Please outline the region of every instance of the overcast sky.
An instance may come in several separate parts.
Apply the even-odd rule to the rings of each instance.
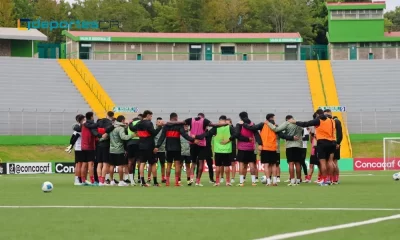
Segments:
[[[386,0],[387,9],[386,7],[386,9],[387,11],[394,10],[396,6],[400,6],[400,0]],[[76,0],[66,0],[71,3],[75,1]]]

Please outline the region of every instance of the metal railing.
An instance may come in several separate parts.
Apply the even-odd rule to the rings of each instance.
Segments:
[[[0,135],[68,135],[72,132],[71,127],[75,120],[75,116],[80,113],[85,114],[90,109],[78,109],[76,110],[68,109],[0,109]],[[159,116],[168,119],[171,112],[176,112],[181,120],[186,118],[195,117],[199,112],[203,112],[207,118],[216,123],[220,115],[226,115],[231,118],[235,122],[239,121],[238,114],[242,111],[247,111],[252,122],[263,122],[267,113],[271,112],[276,114],[276,122],[279,124],[284,121],[285,116],[289,114],[293,115],[297,120],[303,121],[310,120],[313,114],[312,109],[230,109],[218,110],[196,109],[191,110],[183,109],[172,109],[152,109],[154,118]],[[351,110],[343,114],[344,120],[348,127],[350,133],[393,133],[400,132],[400,108],[396,109],[363,109]]]
[[[103,98],[103,95],[99,93],[98,89],[95,88],[93,83],[87,76],[86,78],[87,74],[82,68],[80,68],[75,59],[68,58],[72,65],[76,70],[81,77],[81,78],[89,88],[101,105],[105,111],[111,110],[112,107],[114,107],[114,106],[110,106],[105,99],[102,99]],[[103,100],[105,101],[103,102],[102,100]]]

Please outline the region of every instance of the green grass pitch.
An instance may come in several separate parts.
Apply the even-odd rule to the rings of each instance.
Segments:
[[[283,182],[277,187],[266,187],[260,184],[254,188],[248,184],[243,187],[214,187],[206,181],[207,173],[203,176],[205,187],[162,187],[158,188],[124,187],[93,187],[73,186],[73,176],[60,174],[40,175],[4,175],[0,177],[0,239],[29,239],[34,240],[79,239],[91,240],[108,239],[208,239],[216,239],[247,240],[263,238],[273,235],[300,231],[361,221],[400,214],[399,199],[400,181],[393,181],[392,176],[393,172],[345,172],[341,177],[341,184],[335,186],[321,187],[314,184],[304,184],[294,187],[288,187]],[[336,240],[361,239],[365,240],[388,239],[398,239],[400,219],[373,224],[313,234],[291,239],[332,239]],[[46,194],[41,191],[41,184],[45,181],[51,181],[54,185],[53,192]],[[11,208],[7,206],[57,206],[53,208]],[[187,207],[214,207],[210,209],[193,209]],[[103,208],[89,208],[89,206],[103,206]],[[275,208],[294,208],[284,210]],[[83,206],[77,208],[67,206]]]

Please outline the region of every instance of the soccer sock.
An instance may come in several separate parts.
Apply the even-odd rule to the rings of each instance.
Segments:
[[[267,178],[267,184],[271,184],[271,179],[269,178]]]
[[[256,176],[255,175],[251,175],[252,182],[254,183],[256,180]]]
[[[241,185],[244,181],[244,176],[242,175],[240,175],[240,183]]]
[[[104,177],[108,180],[110,180],[110,174],[106,174],[106,177]]]
[[[81,177],[78,177],[78,180],[81,184],[82,182],[82,181]]]
[[[79,179],[76,175],[75,178],[75,182],[79,182]]]
[[[145,184],[146,183],[144,179],[144,177],[139,178],[141,179],[141,184]]]
[[[218,176],[216,176],[216,184],[219,184],[220,182],[220,177]]]
[[[230,172],[228,172],[227,174],[226,172],[226,176],[227,182],[225,183],[229,183],[230,176]]]
[[[158,184],[157,179],[157,177],[153,177],[153,182],[154,184]],[[169,182],[169,179],[168,180]]]
[[[175,177],[175,185],[178,185],[180,180],[180,177]]]
[[[83,183],[87,182],[86,181],[86,177],[81,177],[82,184]]]
[[[301,182],[300,179],[296,179],[296,182],[297,184]]]
[[[194,179],[194,175],[190,175],[190,179]]]
[[[196,178],[196,183],[199,184],[200,184],[200,178]]]
[[[187,181],[191,180],[190,179],[190,177],[187,177]]]
[[[257,181],[258,177],[258,176],[256,176],[255,178]]]
[[[90,180],[93,185],[94,181],[95,183],[94,176],[90,176]]]
[[[295,179],[293,177],[291,180],[291,184],[295,184]]]
[[[277,182],[277,177],[273,177],[272,180],[273,184],[276,184]]]
[[[129,174],[129,178],[131,182],[134,182],[134,178],[133,174]]]

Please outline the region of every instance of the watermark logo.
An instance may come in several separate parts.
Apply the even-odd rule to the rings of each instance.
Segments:
[[[34,20],[23,18],[25,19],[17,19],[17,26],[18,30],[42,29],[48,29],[51,31],[55,29],[68,29],[72,28],[82,30],[93,29],[97,29],[104,30],[109,29],[113,27],[119,28],[120,24],[119,21],[112,20],[108,21],[103,20],[99,21],[82,21],[78,20],[70,21],[43,21],[40,19]]]

